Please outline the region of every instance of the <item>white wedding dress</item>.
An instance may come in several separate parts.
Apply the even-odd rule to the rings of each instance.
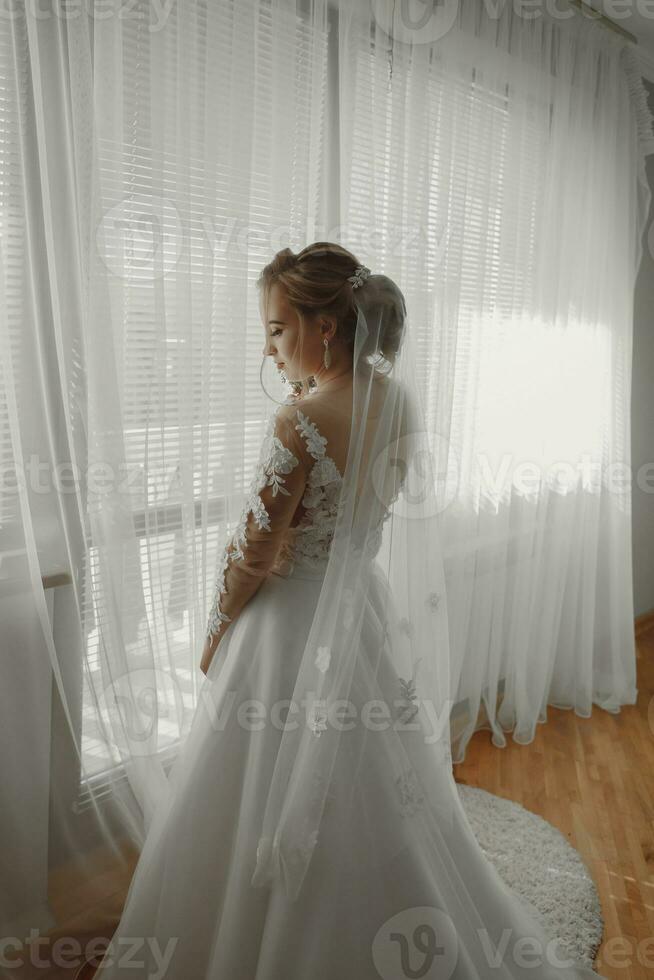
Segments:
[[[351,771],[346,750],[338,755],[334,784],[348,794],[350,819],[335,837],[329,830],[330,799],[326,800],[325,832],[310,842],[313,856],[297,902],[290,901],[278,883],[264,888],[252,886],[263,815],[285,718],[326,567],[345,456],[346,405],[340,413],[334,392],[328,406],[314,393],[295,403],[290,399],[273,414],[242,521],[224,553],[210,627],[226,626],[206,676],[193,724],[171,774],[171,793],[151,824],[111,946],[97,975],[103,979],[164,977],[168,980],[367,980],[414,977],[462,980],[501,978],[597,980],[598,975],[579,962],[559,968],[543,944],[543,965],[535,970],[533,945],[550,941],[529,903],[510,891],[478,845],[451,781],[456,818],[433,842],[431,857],[414,851],[407,828],[427,802],[412,778],[390,780],[383,751],[365,753],[365,775]],[[385,574],[373,557],[352,698],[365,698],[376,688],[380,697],[393,698],[397,679],[378,657],[384,641],[380,625],[395,609]],[[368,860],[373,844],[388,850],[388,863],[380,867]],[[533,943],[527,951],[515,943],[521,939]],[[395,808],[387,807],[390,791],[395,793]]]

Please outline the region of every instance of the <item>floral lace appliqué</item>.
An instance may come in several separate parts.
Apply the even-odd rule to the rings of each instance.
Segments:
[[[327,714],[326,705],[324,700],[314,700],[309,710],[307,722],[310,729],[316,737],[320,737],[323,731],[327,730]]]
[[[225,572],[231,560],[244,559],[244,548],[247,542],[247,526],[249,515],[253,515],[257,527],[262,530],[271,531],[269,515],[260,496],[261,490],[271,485],[273,497],[279,493],[290,495],[284,484],[284,476],[290,473],[299,464],[299,460],[281,441],[274,433],[277,412],[271,416],[262,446],[256,471],[249,487],[247,498],[236,529],[225,547],[219,564],[213,604],[210,611],[207,627],[207,639],[219,630],[223,622],[231,622],[231,618],[220,610],[220,599],[227,591],[225,584]]]
[[[319,459],[325,457],[325,448],[327,444],[327,439],[320,434],[315,423],[312,422],[297,408],[297,415],[299,422],[296,427],[306,439],[308,450],[314,458]]]
[[[414,670],[410,678],[406,681],[403,677],[398,677],[401,695],[399,702],[398,720],[405,724],[412,720],[419,708],[415,686],[415,681],[418,664],[421,658],[415,664]]]

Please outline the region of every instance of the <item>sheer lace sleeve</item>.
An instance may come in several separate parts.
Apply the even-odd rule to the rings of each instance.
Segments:
[[[238,526],[226,545],[219,563],[214,601],[209,614],[206,636],[211,643],[219,636],[224,624],[232,622],[246,603],[258,589],[273,567],[282,539],[302,498],[307,479],[307,456],[294,425],[295,408],[286,404],[279,407],[271,417],[263,442],[256,470]]]

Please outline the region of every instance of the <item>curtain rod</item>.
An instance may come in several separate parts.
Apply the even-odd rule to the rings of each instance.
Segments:
[[[635,44],[639,44],[637,37],[593,7],[585,0],[568,0],[569,3],[591,19],[596,20],[608,28],[622,35]]]

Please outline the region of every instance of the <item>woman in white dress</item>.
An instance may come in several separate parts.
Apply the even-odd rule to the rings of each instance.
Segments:
[[[422,412],[414,384],[417,366],[403,295],[393,281],[368,270],[339,245],[318,242],[296,255],[286,248],[263,270],[259,282],[265,350],[296,389],[272,414],[242,518],[223,551],[200,667],[206,676],[196,714],[170,778],[170,794],[151,822],[119,924],[98,974],[105,980],[128,976],[190,980],[397,980],[414,976],[434,980],[597,979],[597,974],[571,957],[545,929],[536,909],[506,886],[477,843],[458,798],[449,749],[449,654],[443,565],[437,536],[440,504]]]

